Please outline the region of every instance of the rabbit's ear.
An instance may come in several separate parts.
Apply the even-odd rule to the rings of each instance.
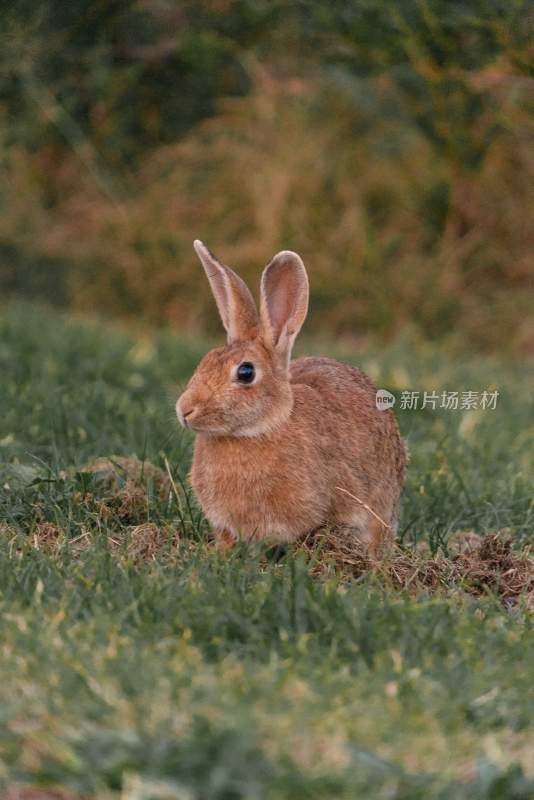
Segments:
[[[290,251],[282,251],[276,255],[264,270],[261,280],[261,303],[260,310],[263,338],[270,347],[280,353],[285,364],[289,363],[293,343],[305,319],[308,307],[309,287],[307,274],[302,260],[298,254]]]
[[[252,338],[257,334],[259,322],[257,309],[250,291],[242,279],[232,270],[220,262],[201,241],[195,239],[194,248],[202,263],[207,276],[224,326],[227,332],[228,343],[239,341],[245,341]]]

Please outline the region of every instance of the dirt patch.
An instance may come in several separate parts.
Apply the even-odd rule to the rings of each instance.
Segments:
[[[29,544],[34,548],[48,553],[57,551],[64,543],[66,539],[66,535],[63,530],[53,523],[42,521],[37,521],[29,531]],[[0,522],[0,537],[9,540],[13,548],[13,552],[22,553],[24,549],[22,543],[28,541],[22,534],[13,527]],[[4,799],[0,795],[0,800]]]
[[[507,531],[483,537],[477,546],[456,556],[453,561],[458,581],[463,581],[463,588],[473,594],[484,594],[489,590],[501,596],[503,600],[513,603],[523,594],[529,608],[534,609],[534,559],[531,555],[531,547],[519,553],[512,549],[512,541]]]
[[[102,492],[96,497],[91,491],[78,498],[83,502],[95,499],[100,518],[105,522],[115,519],[124,524],[138,525],[146,522],[148,517],[150,493],[161,499],[166,498],[173,487],[168,475],[162,470],[150,462],[141,460],[136,457],[113,456],[108,458],[99,458],[82,467],[68,470],[65,474],[74,472],[82,474],[87,473],[96,476]]]
[[[176,527],[171,525],[159,526],[151,522],[147,522],[137,525],[132,525],[115,530],[108,531],[107,536],[110,552],[119,557],[123,555],[136,564],[151,560],[164,559],[176,553],[181,541]],[[31,539],[32,544],[35,548],[52,555],[66,544],[66,533],[54,524],[48,523],[40,523],[35,526]],[[80,555],[94,545],[95,538],[98,534],[85,531],[81,535],[69,540],[68,544],[72,556]]]
[[[382,560],[373,559],[357,538],[346,531],[314,531],[301,546],[310,559],[312,573],[318,576],[342,576],[352,579],[373,573],[385,585],[414,594],[459,591],[476,596],[492,593],[498,596],[508,605],[516,605],[521,598],[529,609],[534,609],[534,560],[529,547],[519,552],[513,549],[512,540],[507,530],[484,536],[467,532],[456,535],[449,555],[430,556],[426,551],[427,547],[406,549],[394,545]]]
[[[87,472],[101,476],[112,486],[119,486],[128,480],[137,485],[145,485],[150,482],[154,484],[156,489],[169,491],[170,482],[167,474],[157,466],[146,460],[141,460],[134,456],[129,457],[119,456],[97,458],[76,471],[81,472]]]
[[[140,460],[135,457],[124,457],[118,456],[109,458],[99,458],[87,465],[82,471],[98,475],[106,489],[105,495],[99,502],[99,508],[102,518],[106,520],[113,516],[117,517],[120,521],[133,524],[144,522],[148,514],[148,486],[162,498],[169,492],[171,486],[168,476],[160,469],[150,462]]]
[[[180,542],[180,536],[175,526],[159,526],[151,522],[138,524],[107,532],[108,543],[110,551],[118,556],[124,555],[130,560],[138,564],[146,561],[166,558],[176,553]],[[49,554],[55,554],[66,542],[66,533],[52,523],[40,523],[35,526],[31,539],[32,546]],[[68,545],[72,556],[80,555],[94,545],[94,541],[97,534],[86,531],[80,535],[68,541]]]
[[[171,555],[175,553],[180,542],[180,538],[176,529],[169,526],[159,527],[153,523],[146,523],[136,526],[130,527],[127,532],[127,542],[126,549],[128,557],[135,562],[140,562],[148,560],[155,560],[165,555]]]
[[[53,523],[47,522],[38,522],[35,526],[31,535],[32,544],[34,548],[47,552],[56,550],[64,544],[66,538],[64,533],[58,526]]]

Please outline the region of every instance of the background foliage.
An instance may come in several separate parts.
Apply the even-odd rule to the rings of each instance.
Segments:
[[[532,6],[525,0],[502,2],[426,0],[291,3],[286,0],[185,0],[38,2],[0,2],[0,285],[3,295],[19,293],[82,309],[200,330],[217,326],[211,300],[190,246],[197,235],[252,280],[275,250],[290,247],[302,252],[312,276],[314,329],[339,334],[372,334],[389,337],[408,326],[431,338],[454,333],[463,345],[534,350],[534,274],[532,108]]]

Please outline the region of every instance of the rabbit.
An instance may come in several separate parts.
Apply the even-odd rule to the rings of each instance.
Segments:
[[[175,405],[179,422],[196,433],[190,484],[222,548],[241,540],[248,542],[267,538],[290,543],[325,525],[351,528],[368,549],[378,554],[394,538],[407,457],[392,410],[379,410],[375,403],[376,389],[371,380],[357,368],[326,357],[303,357],[291,362],[291,350],[307,314],[309,293],[307,272],[299,255],[288,250],[276,254],[261,276],[259,313],[247,285],[234,271],[219,261],[198,239],[193,244],[206,273],[227,335],[227,344],[206,354]]]

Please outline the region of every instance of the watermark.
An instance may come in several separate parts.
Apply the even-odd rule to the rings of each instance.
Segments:
[[[498,390],[492,391],[486,389],[479,391],[468,390],[464,391],[401,391],[398,406],[401,410],[422,410],[426,409],[435,410],[439,409],[452,410],[471,410],[475,409],[488,410],[495,410],[500,394]],[[398,399],[390,391],[383,389],[378,389],[375,398],[376,408],[382,411],[393,407]]]
[[[381,410],[385,410],[394,406],[396,399],[392,393],[387,390],[383,389],[377,389],[376,396],[375,400],[377,409]]]

